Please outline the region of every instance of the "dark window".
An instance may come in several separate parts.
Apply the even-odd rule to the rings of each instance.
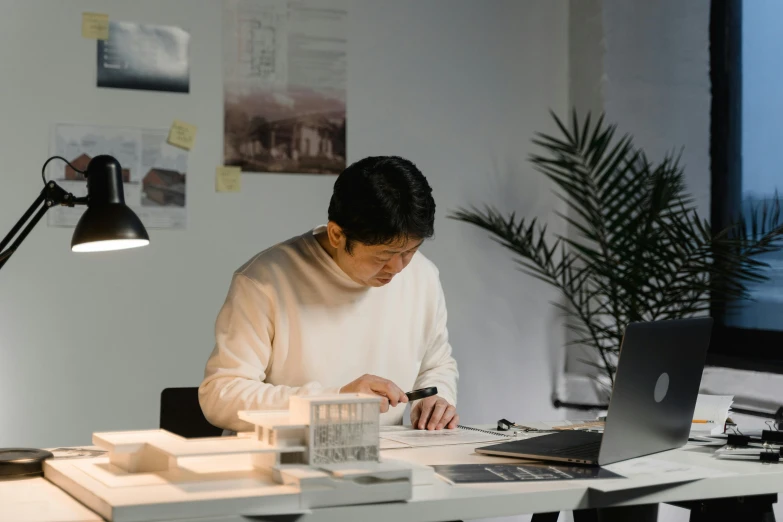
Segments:
[[[738,0],[713,0],[711,5],[710,34],[712,96],[711,119],[711,161],[712,179],[711,222],[715,232],[724,228],[741,212],[749,219],[748,209],[754,204],[773,203],[778,191],[783,192],[783,165],[779,160],[783,139],[783,35],[779,25],[783,12],[783,3],[776,0],[755,0],[749,3]],[[753,300],[728,313],[712,312],[716,322],[708,363],[715,365],[783,373],[783,253],[774,253],[761,258],[770,265],[768,283],[749,287]]]

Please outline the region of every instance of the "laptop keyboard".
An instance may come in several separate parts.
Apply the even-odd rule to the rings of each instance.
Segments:
[[[601,433],[573,430],[554,433],[488,446],[475,450],[480,453],[509,456],[520,456],[524,458],[539,458],[543,460],[550,459],[581,462],[593,464],[598,463],[603,435]]]
[[[601,441],[597,439],[597,441],[575,446],[560,448],[555,448],[547,452],[549,455],[567,457],[588,460],[597,460],[600,451]]]

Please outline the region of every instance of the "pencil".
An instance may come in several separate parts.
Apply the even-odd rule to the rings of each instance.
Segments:
[[[699,423],[703,424],[710,423],[714,423],[714,421],[701,419],[695,419],[691,422],[694,423]]]

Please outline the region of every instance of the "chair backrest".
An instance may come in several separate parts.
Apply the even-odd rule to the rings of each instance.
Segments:
[[[160,413],[160,428],[187,438],[212,437],[222,436],[223,430],[210,424],[205,417],[200,406],[197,387],[189,387],[185,388],[168,388],[163,390],[161,394]]]

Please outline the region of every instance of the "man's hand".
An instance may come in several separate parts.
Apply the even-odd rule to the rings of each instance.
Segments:
[[[408,399],[404,392],[396,385],[392,381],[373,375],[366,374],[339,389],[341,393],[362,393],[378,395],[382,398],[380,409],[381,413],[387,412],[390,406],[395,407],[400,403],[407,403]]]
[[[411,409],[411,423],[415,429],[440,430],[445,428],[450,429],[456,428],[459,422],[459,417],[454,406],[450,404],[444,398],[437,396],[431,396],[416,402]]]

